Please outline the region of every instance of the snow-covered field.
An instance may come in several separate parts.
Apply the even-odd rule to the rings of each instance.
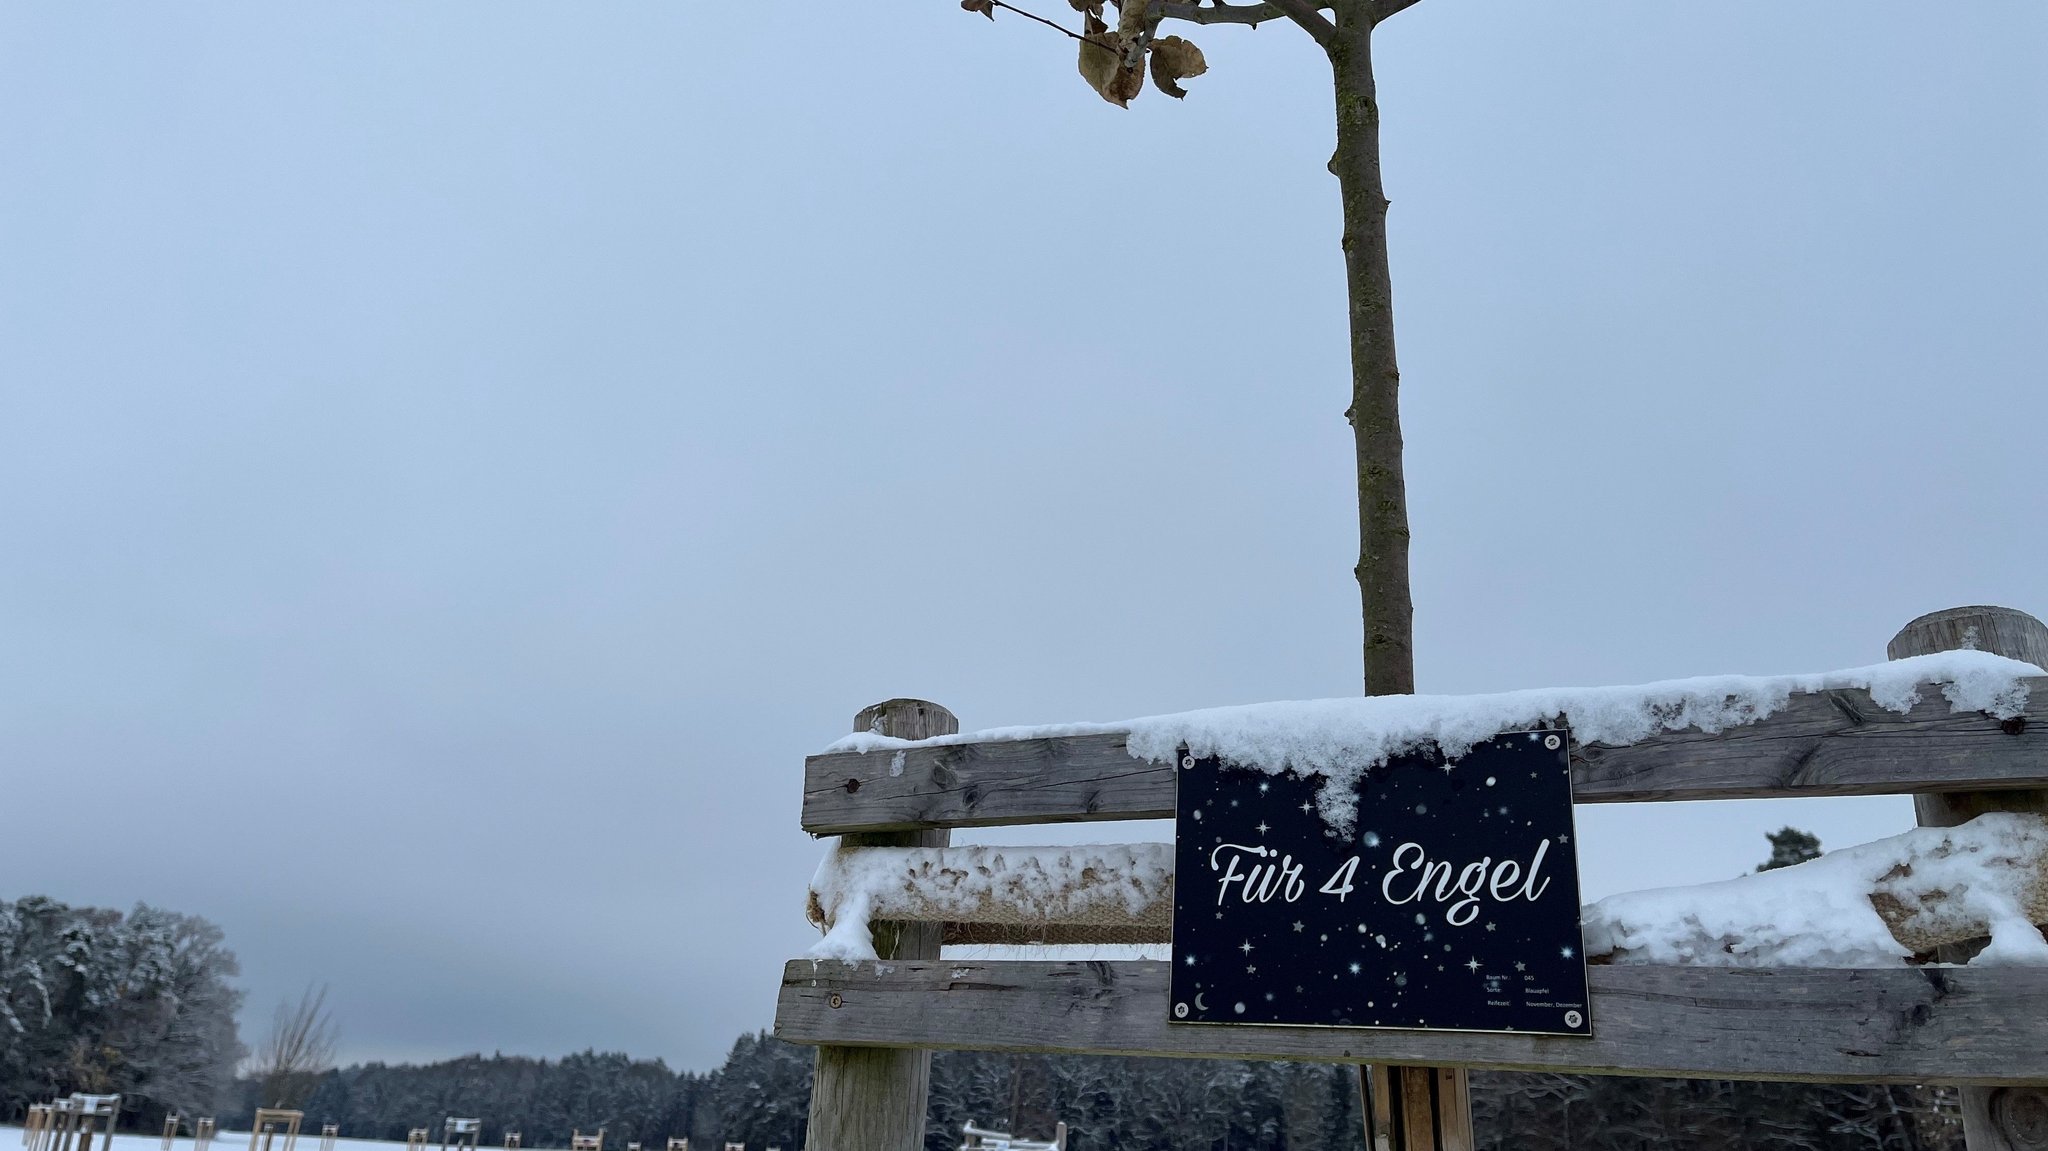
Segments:
[[[104,1151],[162,1151],[161,1135],[122,1133],[114,1138],[112,1147]],[[405,1151],[405,1143],[341,1137],[335,1141],[335,1151]],[[248,1151],[249,1133],[240,1131],[222,1131],[212,1139],[208,1151]],[[292,1151],[320,1151],[319,1121],[309,1116],[310,1134],[302,1131]],[[0,1125],[0,1151],[14,1151],[22,1146],[23,1132],[19,1125]],[[187,1136],[173,1140],[172,1151],[194,1151],[194,1141]],[[438,1136],[439,1116],[430,1119],[423,1117],[422,1122]],[[283,1151],[283,1140],[274,1138],[271,1151]],[[96,1139],[93,1151],[102,1151],[102,1145]],[[434,1151],[439,1151],[438,1141],[429,1144]]]

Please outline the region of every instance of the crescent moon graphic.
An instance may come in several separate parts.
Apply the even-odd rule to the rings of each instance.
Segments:
[[[1196,995],[1194,1001],[1194,1005],[1198,1011],[1206,1011],[1207,1007],[1202,1001],[1205,991]]]

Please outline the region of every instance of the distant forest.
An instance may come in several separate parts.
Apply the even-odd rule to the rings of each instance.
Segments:
[[[438,1128],[446,1116],[480,1116],[485,1149],[500,1145],[504,1130],[520,1130],[526,1148],[566,1147],[571,1129],[605,1128],[608,1149],[639,1140],[648,1151],[663,1151],[666,1137],[688,1135],[696,1149],[743,1141],[750,1151],[799,1151],[807,1115],[812,1053],[763,1034],[740,1038],[722,1067],[704,1074],[670,1072],[661,1062],[590,1053],[553,1061],[474,1056],[421,1067],[370,1064],[329,1072],[303,1103],[309,1127],[336,1121],[347,1136],[403,1141],[410,1126]],[[1329,1065],[941,1052],[934,1056],[926,1151],[956,1149],[962,1124],[971,1121],[1039,1139],[1066,1121],[1074,1151],[1364,1151],[1355,1068]],[[1759,1151],[1963,1151],[1954,1093],[1927,1089],[1503,1074],[1474,1076],[1475,1125],[1484,1151],[1716,1151],[1737,1146]],[[226,1114],[245,1117],[254,1106],[256,1085],[244,1082],[245,1100]]]

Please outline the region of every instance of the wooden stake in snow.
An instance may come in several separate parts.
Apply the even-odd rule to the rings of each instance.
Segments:
[[[1888,644],[1887,656],[1896,659],[1962,648],[1980,649],[2048,668],[2048,625],[2024,612],[1996,606],[1970,606],[1934,612],[1909,622]],[[2048,1148],[2048,1084],[2025,1087],[1963,1087],[1962,1096],[1967,1151],[2043,1151]],[[1916,818],[1922,826],[1952,827],[1990,811],[2048,814],[2048,789],[2018,789],[2002,791],[1934,792],[1915,795]],[[1966,959],[1971,948],[1958,946],[1941,954],[1943,959]]]
[[[252,1120],[248,1151],[293,1151],[303,1118],[303,1112],[298,1110],[271,1108],[257,1108]],[[276,1142],[279,1136],[283,1137],[281,1143]]]
[[[31,1103],[28,1107],[24,1123],[22,1140],[24,1147],[31,1151],[40,1151],[50,1127],[53,1109],[51,1104],[43,1103]]]
[[[111,1151],[111,1143],[121,1104],[121,1095],[72,1094],[67,1100],[59,1101],[58,1115],[67,1121],[59,1127],[57,1151],[93,1151],[95,1134],[99,1134],[102,1145]]]
[[[476,1151],[481,1131],[481,1119],[473,1117],[468,1118],[446,1117],[444,1121],[441,1151]]]

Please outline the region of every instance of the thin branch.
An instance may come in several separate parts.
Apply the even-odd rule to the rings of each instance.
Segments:
[[[1007,10],[1052,28],[1076,40],[1084,40],[1088,38],[1050,20],[1023,10],[1001,0],[988,0],[993,6]]]
[[[1172,18],[1205,25],[1230,23],[1254,26],[1272,19],[1287,18],[1302,25],[1320,43],[1328,45],[1327,36],[1334,36],[1334,27],[1317,10],[1330,5],[1330,0],[1269,0],[1257,3],[1232,4],[1221,1],[1206,7],[1199,1],[1151,0],[1149,12],[1156,18]]]
[[[1415,4],[1419,0],[1375,0],[1373,7],[1373,21],[1375,25],[1384,21]]]
[[[1302,27],[1320,45],[1328,49],[1333,45],[1337,32],[1335,25],[1320,13],[1316,0],[1267,0],[1272,6],[1279,9],[1283,15]]]
[[[1269,20],[1283,18],[1284,14],[1271,3],[1221,4],[1204,7],[1200,3],[1176,2],[1169,0],[1151,0],[1151,14],[1161,18],[1176,19],[1203,25],[1231,23],[1254,26]]]

